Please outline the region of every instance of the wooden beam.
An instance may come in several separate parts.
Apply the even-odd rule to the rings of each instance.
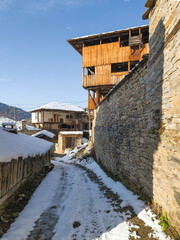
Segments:
[[[128,71],[130,71],[130,61],[128,61]]]
[[[156,0],[147,0],[146,5],[145,3],[145,7],[149,8],[153,8]]]
[[[90,97],[93,101],[95,107],[96,105],[96,104],[93,97],[92,96],[90,92],[89,90],[89,92]]]
[[[150,9],[147,9],[144,13],[142,17],[143,20],[147,20],[149,17]]]

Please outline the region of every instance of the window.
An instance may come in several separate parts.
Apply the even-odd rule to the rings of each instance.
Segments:
[[[115,42],[118,42],[119,38],[118,40],[118,36],[114,36],[116,37],[111,37],[103,38],[101,42],[103,44]]]
[[[129,44],[129,33],[124,34],[120,35],[120,46],[122,47],[130,45]]]
[[[37,114],[39,113],[35,112],[34,115],[34,119],[37,120]]]
[[[69,119],[69,115],[66,115],[66,118]]]
[[[72,129],[74,129],[74,125],[72,125]]]
[[[149,30],[147,29],[142,29],[141,33],[142,31],[142,36],[143,44],[150,42],[149,41]]]
[[[89,46],[100,45],[100,39],[92,39],[94,40],[89,40],[88,42],[88,40],[84,42],[84,46],[87,47]]]
[[[139,29],[135,30],[132,30],[131,33],[132,38],[134,36],[138,36],[139,34]]]
[[[60,127],[63,129],[70,129],[71,127],[71,126],[66,124],[62,124]]]
[[[128,62],[123,62],[121,63],[117,63],[111,64],[111,73],[122,72],[128,71]]]
[[[58,121],[57,120],[57,114],[54,114],[54,122]]]
[[[84,71],[83,74],[85,76],[90,75],[94,75],[95,73],[95,67],[93,66],[89,67],[84,67]]]

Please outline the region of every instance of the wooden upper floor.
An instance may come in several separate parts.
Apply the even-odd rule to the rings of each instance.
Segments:
[[[83,78],[82,84],[84,88],[89,89],[93,89],[93,87],[108,86],[112,86],[119,82],[140,60],[144,57],[142,56],[149,53],[149,29],[148,25],[146,26],[136,27],[134,28],[116,31],[107,33],[99,34],[77,38],[69,40],[68,41],[82,56]]]

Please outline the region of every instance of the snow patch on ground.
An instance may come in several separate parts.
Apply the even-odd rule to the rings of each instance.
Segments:
[[[36,220],[41,221],[41,213],[48,208],[56,207],[58,216],[59,216],[53,231],[54,235],[51,239],[56,240],[64,240],[75,239],[82,240],[86,239],[99,240],[128,240],[131,236],[135,239],[140,239],[140,237],[135,230],[132,233],[132,229],[138,229],[140,227],[134,225],[130,222],[128,220],[131,215],[130,210],[125,210],[122,212],[116,212],[112,203],[112,199],[107,199],[103,192],[99,190],[98,183],[93,182],[87,175],[85,171],[70,163],[75,163],[83,166],[95,173],[102,182],[117,195],[123,201],[122,206],[132,206],[139,218],[144,221],[146,225],[152,227],[152,233],[148,236],[163,240],[169,240],[170,238],[165,235],[158,224],[159,222],[147,207],[143,201],[139,200],[137,195],[135,195],[124,187],[121,182],[115,182],[107,176],[95,161],[91,158],[79,160],[73,157],[78,151],[87,146],[87,143],[71,151],[67,151],[67,155],[61,158],[59,156],[52,161],[55,166],[51,173],[48,174],[35,192],[28,204],[24,209],[16,220],[11,226],[8,232],[3,236],[2,240],[21,240],[26,239],[28,235],[36,224]],[[74,228],[73,224],[77,220],[80,224],[79,228]]]
[[[54,170],[54,171],[50,172],[37,189],[24,209],[19,215],[11,226],[7,233],[3,235],[2,240],[25,240],[28,235],[33,227],[33,226],[35,222],[40,216],[43,211],[49,206],[53,198],[53,197],[56,193],[56,189],[58,185],[59,179],[59,175],[58,171]]]
[[[71,162],[77,163],[93,171],[97,176],[101,178],[103,182],[107,187],[112,189],[114,193],[117,193],[122,200],[121,207],[129,206],[133,207],[134,210],[137,215],[145,224],[145,225],[150,227],[154,230],[153,236],[161,240],[169,240],[172,238],[165,236],[167,235],[162,232],[162,228],[159,224],[160,220],[156,219],[156,215],[152,213],[152,212],[146,205],[143,201],[139,199],[139,196],[134,194],[133,192],[129,190],[120,182],[116,182],[106,175],[106,174],[94,160],[93,158],[88,158],[88,160],[83,160],[73,159],[71,158],[75,155],[71,152],[70,152],[64,157],[60,160],[69,163],[73,163]]]

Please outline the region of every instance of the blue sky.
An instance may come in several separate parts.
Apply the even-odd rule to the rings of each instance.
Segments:
[[[148,21],[142,21],[142,15],[145,10],[144,5],[146,0],[0,0],[0,102],[21,107],[26,110],[29,110],[40,105],[53,101],[63,102],[67,102],[84,107],[87,106],[87,91],[82,88],[82,56],[72,48],[66,40],[71,38],[98,33],[116,30],[135,26],[148,24]]]

